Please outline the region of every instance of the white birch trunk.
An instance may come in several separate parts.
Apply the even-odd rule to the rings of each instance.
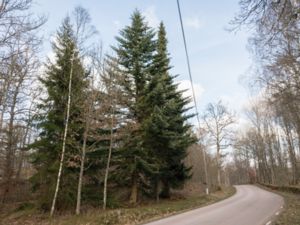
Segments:
[[[54,213],[55,209],[56,202],[59,190],[61,178],[62,171],[65,153],[65,149],[66,141],[68,130],[68,126],[70,113],[71,95],[72,84],[73,70],[74,58],[75,52],[75,48],[71,59],[71,64],[69,80],[68,89],[68,93],[67,112],[65,124],[63,140],[62,150],[59,168],[57,179],[57,181],[54,195],[51,208],[50,215],[52,217]]]
[[[112,98],[111,96],[111,100],[112,114],[111,119],[110,136],[110,141],[109,152],[107,162],[104,181],[103,199],[103,207],[104,211],[106,209],[107,201],[107,184],[109,172],[111,158],[112,150],[113,140],[113,136],[114,118],[114,110],[115,112],[114,106],[112,102]]]
[[[80,167],[80,171],[78,185],[77,198],[76,211],[76,215],[78,215],[80,214],[81,202],[82,183],[83,178],[84,166],[86,151],[86,145],[88,133],[89,127],[89,121],[87,121],[86,124],[86,128],[85,128],[83,144],[82,149],[81,163]]]

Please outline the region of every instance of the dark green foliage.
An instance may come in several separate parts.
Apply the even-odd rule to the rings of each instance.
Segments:
[[[145,86],[147,82],[151,79],[151,69],[153,66],[153,57],[155,49],[155,43],[153,39],[155,34],[154,31],[147,26],[143,18],[139,12],[136,10],[132,16],[132,21],[131,25],[120,31],[120,36],[116,38],[119,44],[117,48],[114,48],[117,54],[118,58],[118,62],[121,66],[120,70],[122,71],[124,80],[123,86],[124,86],[126,96],[128,97],[128,102],[127,106],[129,110],[129,117],[135,119],[139,122],[144,118],[143,111],[141,103],[142,103],[145,92]]]
[[[151,72],[153,65],[153,57],[155,49],[155,43],[153,39],[155,34],[146,24],[143,18],[139,12],[135,11],[132,17],[132,21],[131,25],[120,31],[120,37],[117,37],[118,47],[113,49],[116,51],[120,70],[123,76],[123,81],[122,85],[124,89],[124,95],[127,100],[124,104],[126,108],[127,126],[127,134],[123,137],[122,158],[123,159],[118,168],[120,171],[123,179],[128,179],[132,187],[140,185],[146,181],[144,177],[155,172],[155,166],[151,157],[144,147],[143,143],[141,127],[146,117],[146,111],[148,107],[144,103],[144,98],[147,94],[145,89],[146,85],[152,78]]]
[[[189,176],[189,168],[184,167],[183,160],[186,155],[186,148],[195,141],[190,132],[190,126],[186,121],[193,115],[187,115],[189,99],[182,98],[182,92],[178,91],[173,77],[168,72],[170,68],[167,50],[167,42],[165,29],[163,24],[160,25],[157,42],[154,39],[153,31],[147,27],[139,12],[136,11],[132,17],[132,24],[120,32],[121,36],[117,38],[119,44],[118,48],[115,48],[124,80],[123,86],[128,100],[127,108],[128,128],[129,132],[123,137],[122,159],[118,169],[122,178],[127,177],[132,186],[134,182],[138,182],[140,189],[142,186],[144,191],[157,189],[158,183],[162,182],[164,187],[163,195],[169,198],[169,192],[171,187],[179,187]]]
[[[68,87],[72,55],[74,55],[70,118],[66,147],[66,153],[57,205],[58,210],[75,206],[80,159],[87,104],[92,105],[92,117],[87,140],[86,167],[84,172],[82,196],[83,203],[96,206],[101,203],[102,197],[103,176],[110,144],[111,128],[113,137],[111,165],[108,182],[108,196],[110,206],[116,206],[119,198],[115,191],[131,189],[131,194],[130,198],[132,203],[136,203],[138,196],[142,194],[149,196],[161,192],[162,197],[169,197],[171,188],[180,187],[189,177],[189,169],[183,163],[187,147],[195,141],[191,133],[191,127],[186,121],[193,116],[188,113],[189,98],[183,98],[174,81],[174,77],[169,74],[170,66],[170,61],[167,50],[167,41],[164,25],[160,24],[157,41],[153,29],[149,28],[139,12],[135,11],[132,17],[131,25],[122,30],[117,38],[118,46],[114,48],[117,57],[108,57],[101,75],[101,79],[104,89],[99,91],[89,85],[86,73],[76,49],[76,44],[74,34],[68,18],[64,21],[57,35],[57,41],[53,46],[56,57],[56,61],[47,65],[46,76],[40,79],[47,91],[47,98],[43,100],[40,109],[43,113],[38,116],[38,125],[40,130],[39,139],[30,147],[36,151],[32,156],[37,172],[32,179],[35,188],[42,196],[40,203],[43,209],[48,210],[53,197],[61,153],[68,94]],[[161,183],[163,190],[158,190]],[[87,101],[89,97],[94,102]]]
[[[185,114],[189,108],[186,107],[190,100],[182,97],[182,92],[177,90],[177,86],[174,82],[173,78],[168,72],[170,68],[167,50],[167,42],[165,29],[163,24],[161,23],[158,34],[157,49],[156,55],[154,57],[153,76],[147,87],[147,93],[144,104],[148,106],[148,110],[149,116],[144,124],[145,140],[144,145],[151,150],[159,163],[159,173],[155,179],[156,182],[161,181],[163,185],[163,192],[160,194],[164,197],[169,197],[170,188],[172,187],[176,188],[183,184],[186,179],[189,178],[189,172],[190,168],[186,168],[182,161],[186,156],[186,150],[195,140],[191,134],[190,127],[187,123],[187,119],[193,116]]]
[[[76,186],[78,174],[79,156],[81,144],[83,128],[82,115],[85,96],[85,90],[87,86],[86,74],[79,57],[76,48],[75,38],[69,18],[66,18],[63,23],[57,34],[56,42],[52,44],[56,58],[54,63],[48,62],[47,67],[46,76],[40,78],[41,82],[47,90],[47,98],[43,100],[39,107],[43,114],[39,116],[38,124],[40,131],[39,138],[31,147],[36,151],[33,157],[33,163],[36,167],[37,173],[32,179],[35,187],[42,195],[41,203],[43,208],[48,209],[53,198],[62,146],[62,143],[68,96],[68,88],[71,66],[73,65],[73,72],[70,113],[69,128],[66,145],[66,154],[61,187],[62,191],[59,192],[57,208],[62,208],[72,206],[76,199]],[[73,64],[71,62],[74,55]]]

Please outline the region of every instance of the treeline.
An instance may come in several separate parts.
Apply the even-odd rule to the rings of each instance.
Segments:
[[[93,42],[92,38],[96,33],[88,13],[84,8],[77,7],[71,16],[65,18],[59,28],[52,43],[52,48],[55,56],[42,65],[38,48],[41,43],[38,33],[39,29],[45,22],[44,18],[35,19],[29,12],[32,2],[27,0],[8,1],[0,10],[0,23],[6,28],[7,18],[11,19],[16,35],[11,37],[11,26],[1,31],[1,49],[5,49],[5,55],[1,55],[0,94],[1,131],[0,136],[0,165],[1,203],[13,200],[16,184],[30,178],[33,194],[36,198],[41,209],[48,211],[62,210],[75,208],[78,215],[82,204],[95,206],[112,207],[128,200],[132,205],[146,198],[157,199],[170,197],[172,188],[180,188],[190,176],[190,169],[182,162],[187,154],[187,148],[196,141],[187,120],[193,116],[189,114],[187,105],[191,99],[183,97],[174,81],[175,76],[170,74],[170,61],[167,45],[166,31],[163,23],[157,28],[150,28],[138,10],[131,15],[131,23],[119,32],[116,46],[112,47],[114,53],[110,55],[103,54],[101,46]],[[20,24],[13,22],[22,15]]]
[[[241,11],[239,15],[233,21],[238,27],[245,24],[254,27],[254,34],[250,41],[255,59],[256,65],[255,73],[251,78],[251,86],[255,88],[259,91],[258,97],[252,101],[248,108],[246,113],[251,124],[239,137],[235,144],[236,152],[235,150],[236,167],[239,172],[246,181],[250,178],[259,182],[280,185],[294,185],[299,184],[300,178],[300,75],[299,71],[300,67],[299,56],[300,45],[299,44],[300,33],[299,24],[299,4],[295,1],[284,0],[282,1],[272,1],[262,0],[244,1],[240,1]]]
[[[34,17],[29,13],[28,9],[31,5],[31,1],[1,1],[0,14],[0,65],[1,69],[0,76],[0,172],[1,202],[6,201],[9,197],[9,193],[12,186],[15,186],[13,179],[18,180],[22,177],[28,177],[28,168],[29,164],[25,162],[28,144],[33,141],[32,122],[34,110],[34,99],[36,99],[38,94],[34,87],[36,84],[35,80],[40,64],[38,57],[38,53],[40,50],[41,39],[37,34],[46,21],[44,17]]]

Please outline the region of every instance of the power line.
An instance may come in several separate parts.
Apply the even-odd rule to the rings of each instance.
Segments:
[[[198,123],[198,128],[200,132],[200,124],[199,113],[196,99],[195,94],[194,86],[190,63],[189,56],[187,48],[187,44],[185,34],[183,23],[180,6],[179,1],[180,0],[177,0],[177,4],[179,17],[181,26],[181,30],[184,43],[186,58],[188,70],[189,77],[191,84],[193,98],[196,114],[197,121]],[[205,174],[205,180],[207,187],[206,193],[208,194],[208,175],[206,157],[206,153],[204,147],[202,150],[203,155],[203,159]]]

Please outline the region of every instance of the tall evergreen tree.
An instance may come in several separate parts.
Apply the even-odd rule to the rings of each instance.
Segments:
[[[64,166],[61,185],[62,191],[59,192],[57,202],[57,208],[68,207],[75,204],[76,200],[76,187],[78,174],[79,160],[79,154],[81,145],[83,129],[82,115],[85,96],[85,92],[87,85],[86,74],[78,53],[74,33],[68,16],[63,22],[57,33],[56,41],[52,45],[55,56],[55,63],[49,61],[47,65],[46,76],[40,78],[41,82],[47,90],[47,97],[43,99],[39,109],[44,113],[38,116],[38,126],[41,131],[38,140],[31,147],[36,150],[33,156],[33,162],[37,170],[33,178],[34,187],[38,189],[43,195],[41,202],[43,208],[48,209],[50,205],[54,192],[61,153],[62,143],[68,98],[68,88],[71,66],[73,66],[70,112]]]
[[[146,89],[147,94],[144,103],[148,108],[147,112],[149,116],[144,124],[144,141],[145,147],[149,149],[157,160],[159,164],[159,173],[155,177],[155,190],[158,195],[158,182],[162,182],[163,186],[163,190],[161,194],[164,197],[170,197],[170,187],[177,187],[182,184],[189,176],[189,170],[183,163],[186,153],[187,147],[192,144],[195,140],[191,135],[190,129],[191,127],[186,121],[194,115],[187,115],[189,99],[182,97],[182,92],[178,90],[177,86],[174,82],[174,78],[169,73],[169,59],[167,49],[166,31],[162,22],[159,27],[158,38],[156,45],[156,53],[153,64],[152,71],[153,76]]]
[[[150,156],[144,147],[143,144],[141,127],[146,117],[146,107],[144,103],[145,88],[152,75],[153,57],[155,49],[154,31],[147,26],[140,12],[135,11],[131,18],[131,25],[120,31],[120,35],[117,39],[118,43],[118,47],[114,48],[117,54],[119,64],[119,68],[123,75],[124,81],[122,85],[124,89],[124,96],[127,100],[126,108],[127,124],[128,131],[123,144],[122,162],[119,169],[124,172],[122,175],[123,179],[129,174],[129,181],[131,188],[130,202],[136,204],[139,190],[145,183],[145,177],[154,172]]]

